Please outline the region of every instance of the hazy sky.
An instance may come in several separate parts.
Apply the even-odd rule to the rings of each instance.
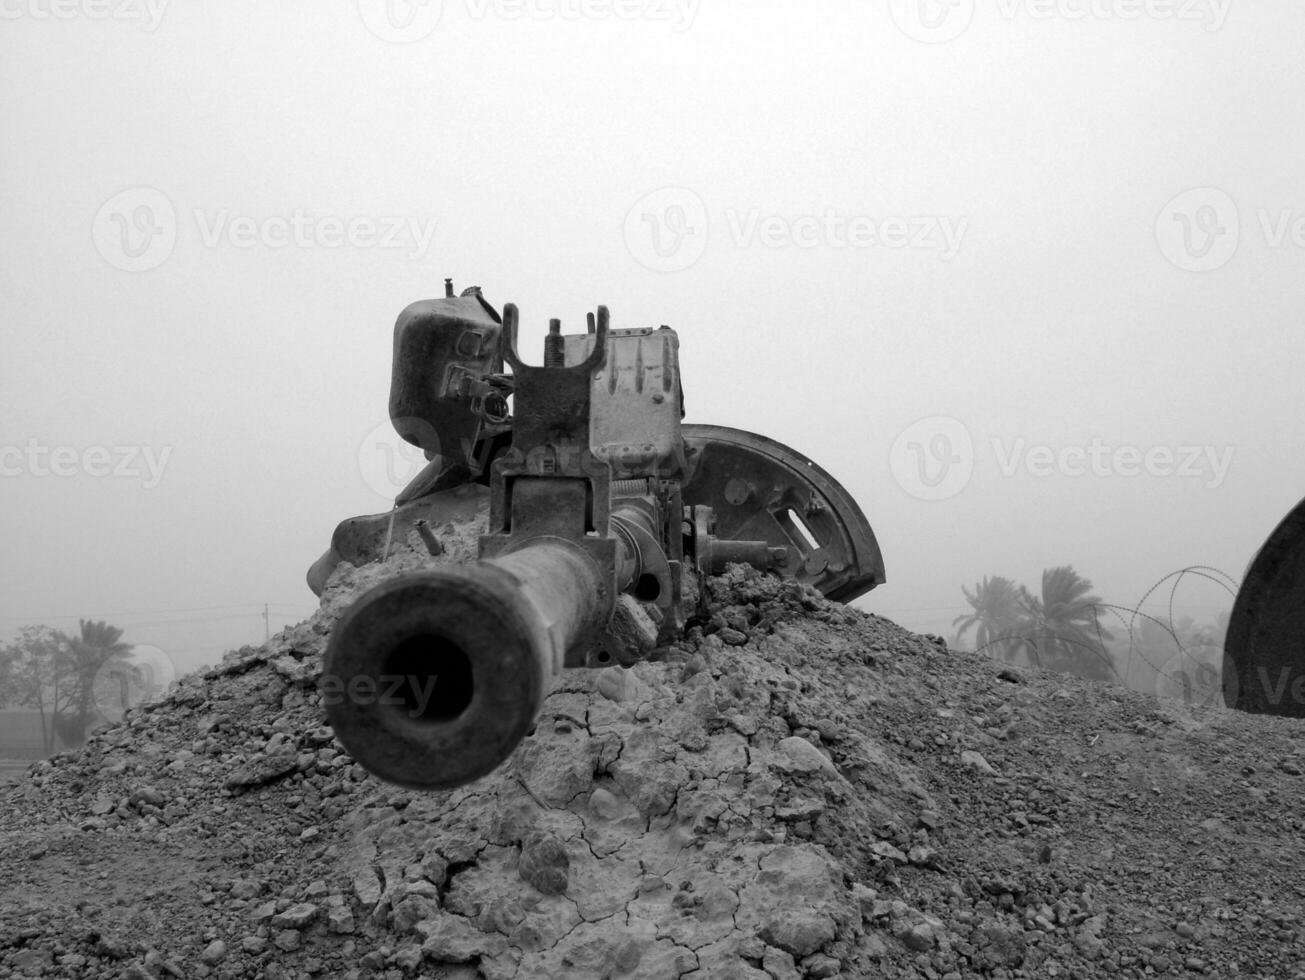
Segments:
[[[0,634],[34,622],[75,628],[77,616],[107,618],[186,667],[263,636],[263,602],[275,629],[315,608],[302,577],[342,518],[385,510],[408,461],[393,455],[386,413],[393,319],[408,302],[441,294],[444,276],[522,307],[523,347],[535,362],[548,316],[580,329],[585,311],[605,302],[617,327],[670,324],[680,335],[689,420],[755,429],[805,452],[847,485],[869,517],[883,549],[890,581],[859,603],[920,631],[942,632],[965,607],[959,586],[996,573],[1036,586],[1043,567],[1072,563],[1108,601],[1131,604],[1164,573],[1199,562],[1239,576],[1270,529],[1305,492],[1301,313],[1305,265],[1304,7],[1288,0],[1052,0],[725,3],[721,0],[369,0],[338,3],[158,0],[0,0],[0,287],[4,310],[0,371]],[[1194,585],[1178,598],[1201,617],[1221,604],[1218,590]]]

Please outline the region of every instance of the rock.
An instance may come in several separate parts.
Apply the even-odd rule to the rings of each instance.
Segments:
[[[10,964],[15,968],[25,973],[39,974],[47,967],[53,964],[54,960],[53,952],[47,948],[29,948],[21,950],[10,955]]]
[[[870,852],[883,859],[887,860],[891,860],[901,864],[908,864],[908,856],[898,848],[885,841],[875,841],[869,848]]]
[[[201,952],[200,957],[201,962],[207,965],[212,966],[221,962],[227,956],[227,944],[219,939],[213,941]]]
[[[271,924],[274,928],[291,929],[297,930],[305,928],[315,920],[321,912],[315,904],[305,902],[294,905],[282,912],[278,913],[272,917]]]
[[[590,796],[589,803],[590,809],[599,817],[606,820],[614,820],[623,815],[624,809],[617,797],[609,791],[600,787],[595,789]]]
[[[274,943],[278,949],[287,952],[291,952],[299,948],[301,941],[301,935],[299,931],[295,929],[284,929],[277,932],[273,939]]]
[[[556,838],[548,835],[534,834],[523,843],[518,868],[521,878],[546,895],[557,895],[567,890],[570,861],[565,846]]]
[[[809,955],[831,942],[837,933],[833,919],[806,909],[794,909],[787,912],[778,911],[769,918],[759,933],[766,942],[799,957]]]
[[[937,853],[934,849],[922,845],[918,845],[911,848],[907,854],[907,858],[912,865],[923,866],[927,867],[935,865],[937,861]]]
[[[304,892],[304,898],[311,900],[318,900],[328,895],[329,889],[325,881],[319,879],[310,883]]]
[[[332,908],[328,912],[327,923],[328,929],[331,933],[344,935],[351,934],[355,931],[355,920],[352,912],[349,908],[341,906]]]
[[[784,755],[795,770],[802,772],[812,773],[823,770],[836,775],[838,771],[830,760],[806,739],[794,736],[790,736],[781,740],[776,748]]]
[[[918,952],[929,951],[936,943],[936,935],[934,929],[923,923],[909,926],[904,929],[899,937],[907,948]]]
[[[268,784],[284,777],[298,769],[298,756],[292,749],[271,755],[261,755],[231,773],[224,782],[224,788],[229,790],[248,789]]]
[[[995,774],[996,770],[991,766],[981,753],[973,750],[964,750],[960,756],[960,761],[964,765],[986,774]]]
[[[495,954],[502,951],[506,945],[502,936],[491,936],[481,932],[463,917],[441,912],[420,924],[417,930],[423,939],[421,948],[426,957],[442,962],[459,963],[470,962],[478,957]]]
[[[815,954],[803,960],[801,965],[806,977],[810,980],[826,980],[838,974],[842,968],[840,960],[835,957],[824,954]]]
[[[394,907],[391,917],[391,927],[400,934],[413,933],[418,923],[435,915],[439,908],[438,902],[431,898],[415,894],[407,896]]]
[[[635,694],[637,690],[637,684],[632,673],[628,669],[618,666],[612,666],[604,669],[597,674],[596,687],[600,694],[612,701],[619,702],[630,700]]]
[[[762,967],[772,980],[802,980],[802,976],[797,969],[793,956],[784,950],[771,947],[767,947],[763,956]]]
[[[242,900],[251,900],[261,894],[262,890],[262,886],[261,882],[243,879],[237,879],[232,884],[230,892],[232,898]]]
[[[972,936],[971,942],[976,948],[976,954],[971,961],[981,969],[1016,968],[1023,962],[1028,941],[1021,930],[1010,928],[994,922],[983,924]]]

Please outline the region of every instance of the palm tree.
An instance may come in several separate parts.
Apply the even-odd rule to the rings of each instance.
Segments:
[[[1017,631],[1021,616],[1021,590],[1009,579],[999,576],[989,578],[985,576],[972,593],[962,585],[962,591],[974,611],[957,617],[952,623],[957,629],[958,645],[967,631],[974,627],[976,649],[982,651],[992,646],[994,655],[1007,655],[1011,650],[1009,639]]]
[[[80,634],[70,645],[66,653],[65,672],[70,682],[64,693],[62,709],[56,704],[56,722],[61,737],[66,744],[79,745],[85,741],[88,730],[95,721],[97,712],[95,682],[102,671],[120,666],[129,670],[130,645],[121,641],[123,630],[102,621],[79,620]]]
[[[1078,574],[1070,565],[1043,570],[1041,596],[1034,596],[1023,588],[1021,599],[1024,615],[1017,632],[1030,656],[1039,665],[1096,680],[1119,680],[1113,663],[1103,644],[1111,635],[1099,622],[1099,612],[1103,600],[1091,593],[1092,583]]]

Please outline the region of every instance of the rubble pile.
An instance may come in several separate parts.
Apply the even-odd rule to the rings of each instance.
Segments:
[[[378,782],[345,755],[325,722],[316,683],[330,626],[358,591],[420,560],[408,549],[385,566],[341,567],[313,618],[180,683],[164,700],[134,710],[79,751],[37,764],[4,799],[8,819],[0,835],[0,977],[627,978],[634,980],[789,980],[874,977],[1305,977],[1304,755],[1298,722],[1164,702],[1114,687],[999,664],[740,566],[709,583],[710,611],[663,662],[565,673],[531,734],[508,763],[484,780],[451,793],[417,794]],[[475,528],[446,528],[446,561],[466,559]]]

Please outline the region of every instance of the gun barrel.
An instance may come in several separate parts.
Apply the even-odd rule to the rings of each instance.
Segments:
[[[600,595],[604,588],[597,565],[578,548],[559,538],[542,538],[513,552],[470,564],[403,575],[371,589],[353,603],[335,627],[326,655],[322,689],[329,721],[348,753],[369,771],[386,780],[412,789],[447,790],[481,779],[505,760],[531,728],[569,647],[602,625]]]

